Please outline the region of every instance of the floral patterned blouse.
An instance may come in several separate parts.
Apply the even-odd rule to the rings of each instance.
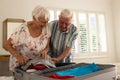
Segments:
[[[15,48],[19,54],[20,54],[28,59],[32,59],[37,56],[38,56],[41,50],[42,50],[46,47],[48,40],[50,36],[50,32],[48,26],[47,26],[42,29],[42,34],[35,38],[33,38],[30,34],[26,23],[25,23],[21,25],[20,25],[10,37],[12,39],[11,43],[13,44],[13,48]],[[14,71],[14,67],[18,66],[18,63],[16,58],[12,55],[11,54],[10,59],[9,66],[10,70]]]

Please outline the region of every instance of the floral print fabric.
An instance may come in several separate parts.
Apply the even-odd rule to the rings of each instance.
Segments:
[[[28,59],[32,59],[39,55],[40,51],[41,51],[46,47],[48,40],[50,36],[50,32],[48,26],[44,27],[42,30],[41,36],[40,34],[37,38],[36,36],[35,38],[30,35],[28,28],[26,23],[23,23],[25,24],[20,25],[10,37],[12,40],[13,48],[15,48],[19,54],[20,54],[26,58]],[[9,66],[10,70],[14,71],[14,67],[15,67],[19,65],[16,58],[12,55],[10,57],[10,62]]]

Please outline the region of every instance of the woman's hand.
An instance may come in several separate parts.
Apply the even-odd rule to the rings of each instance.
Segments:
[[[47,59],[48,57],[49,59],[49,57],[46,50],[44,50],[40,52],[40,56]]]
[[[18,61],[19,64],[22,65],[26,64],[27,60],[26,58],[20,55],[16,55],[18,56],[16,57]]]

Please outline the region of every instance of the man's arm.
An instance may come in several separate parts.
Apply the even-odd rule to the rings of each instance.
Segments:
[[[56,63],[63,59],[69,55],[71,51],[71,49],[72,48],[68,47],[61,53],[61,55],[56,58],[52,58],[52,60]]]
[[[19,64],[22,65],[26,63],[27,61],[27,59],[21,55],[12,47],[12,42],[11,44],[12,39],[10,37],[5,43],[4,47],[7,51],[11,52],[9,53],[11,54],[17,59]]]

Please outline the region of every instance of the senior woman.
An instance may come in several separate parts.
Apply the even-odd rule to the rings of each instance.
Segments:
[[[14,71],[14,69],[16,66],[23,65],[28,61],[26,60],[33,59],[37,56],[40,55],[45,58],[47,57],[47,52],[49,49],[49,41],[50,33],[47,25],[49,20],[50,15],[48,10],[44,7],[42,6],[38,6],[32,11],[32,15],[33,19],[34,20],[26,22],[22,24],[15,30],[7,41],[6,41],[4,46],[6,50],[10,52],[11,54],[10,58],[10,62],[9,66],[10,70]]]

